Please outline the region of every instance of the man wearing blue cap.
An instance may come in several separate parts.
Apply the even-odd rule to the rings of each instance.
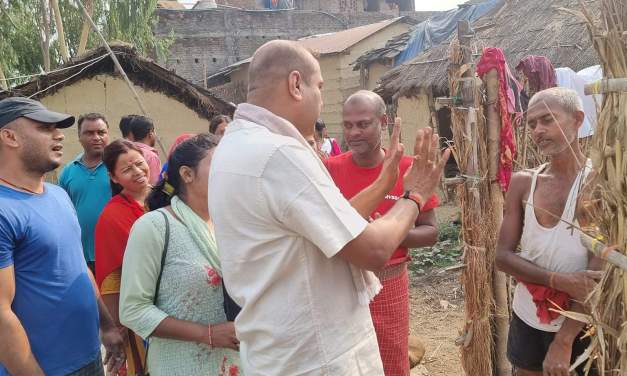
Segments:
[[[95,294],[95,286],[83,258],[80,227],[70,199],[62,188],[44,182],[44,174],[57,168],[61,162],[64,137],[60,129],[73,125],[75,117],[50,111],[37,101],[25,98],[9,98],[0,101],[0,202],[0,339],[0,375],[90,375],[99,376],[104,374],[100,352],[99,325],[102,330],[102,342],[107,350],[105,361],[110,369],[116,370],[125,360],[122,348],[122,338],[111,321],[111,317]]]

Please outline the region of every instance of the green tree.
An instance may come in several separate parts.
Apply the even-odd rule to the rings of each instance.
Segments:
[[[106,17],[106,39],[113,40],[127,41],[135,45],[143,54],[162,58],[166,54],[168,49],[172,42],[172,38],[162,39],[155,37],[153,30],[156,20],[155,11],[157,7],[157,0],[111,0],[109,3],[109,10]]]
[[[41,4],[39,0],[0,0],[0,64],[6,76],[11,77],[30,73],[43,71],[44,61],[40,45],[40,32],[39,23]]]
[[[12,77],[43,72],[46,68],[43,50],[41,46],[44,35],[45,24],[43,14],[47,15],[49,33],[51,37],[49,49],[50,69],[54,69],[62,64],[56,25],[49,6],[43,9],[41,4],[46,4],[49,0],[0,0],[0,70],[8,77]],[[153,57],[165,58],[173,38],[160,39],[154,35],[153,29],[156,19],[157,0],[92,0],[92,18],[107,41],[121,41],[133,44],[142,55]],[[58,0],[67,47],[70,57],[77,57],[84,23],[83,15],[75,0]],[[101,46],[101,41],[91,29],[86,42],[87,49]],[[27,79],[10,80],[9,85],[16,85]],[[85,4],[89,0],[82,0]]]

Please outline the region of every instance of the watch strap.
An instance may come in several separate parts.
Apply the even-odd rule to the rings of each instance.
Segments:
[[[424,205],[424,201],[421,195],[415,194],[411,194],[411,192],[409,191],[405,191],[402,197],[402,198],[410,200],[414,202],[417,206],[419,210],[419,212],[421,212]]]

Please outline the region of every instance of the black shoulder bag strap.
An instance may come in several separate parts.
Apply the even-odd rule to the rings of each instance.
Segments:
[[[164,246],[162,252],[159,272],[157,277],[156,286],[153,298],[153,305],[157,306],[156,305],[158,297],[161,282],[162,274],[165,265],[167,253],[169,245],[170,235],[170,224],[166,214],[164,211],[158,211],[163,215],[165,222],[165,229]],[[147,361],[149,346],[149,341],[146,341],[146,348],[144,362],[144,375],[148,376],[150,371],[147,371]]]
[[[165,232],[164,245],[161,258],[160,268],[156,283],[156,287],[153,299],[153,304],[156,305],[157,300],[161,282],[162,274],[164,268],[169,244],[170,232],[170,227],[168,218],[164,211],[160,211],[164,218],[165,222]]]

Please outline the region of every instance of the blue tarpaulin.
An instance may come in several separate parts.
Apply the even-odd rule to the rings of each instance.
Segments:
[[[267,9],[289,9],[293,8],[293,1],[291,0],[264,0],[264,7]]]
[[[479,4],[469,5],[437,14],[418,24],[414,28],[411,32],[411,36],[407,48],[396,57],[395,62],[395,67],[402,63],[415,57],[423,51],[443,42],[457,29],[458,20],[466,20],[473,22],[493,9],[503,0],[488,0]]]

